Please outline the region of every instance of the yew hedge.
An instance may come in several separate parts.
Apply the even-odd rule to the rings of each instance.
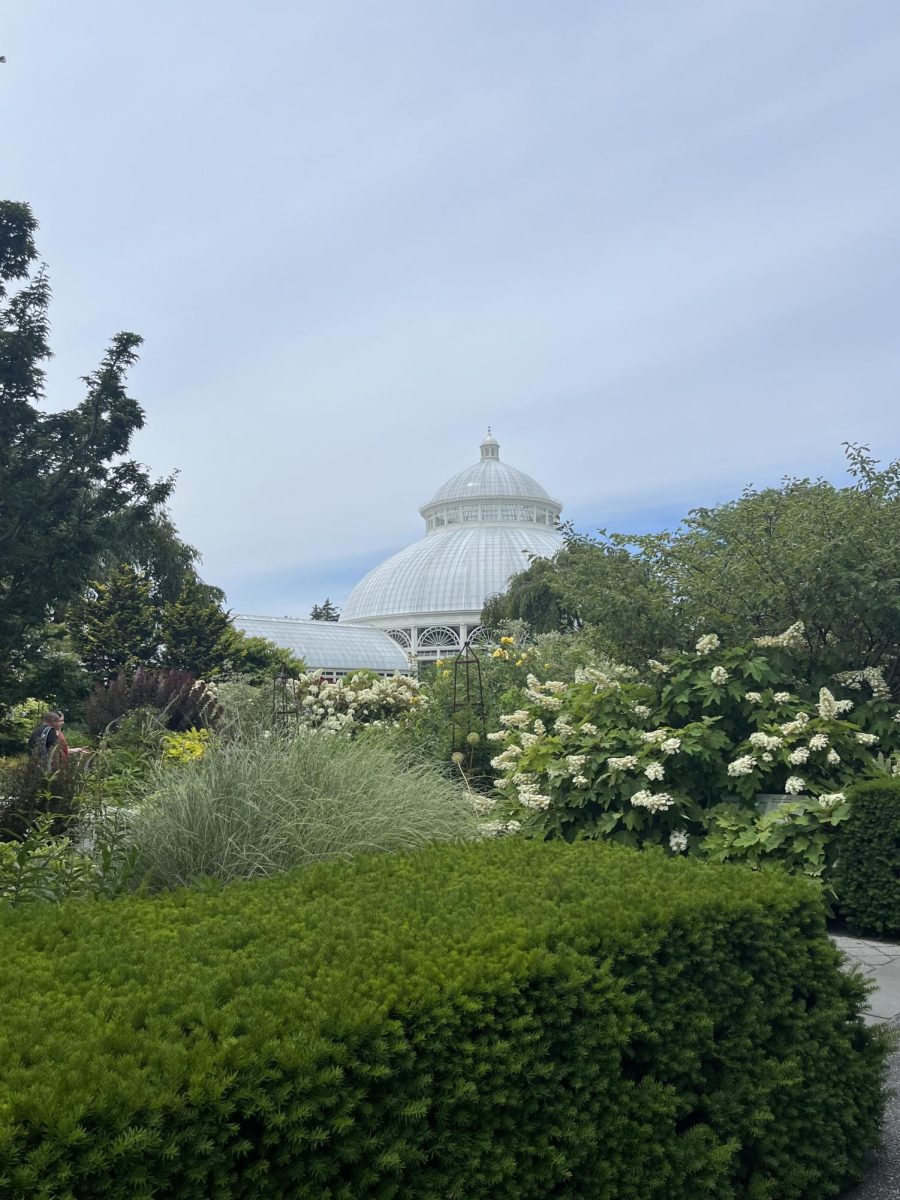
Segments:
[[[539,844],[511,839],[317,866],[299,874],[170,895],[7,911],[0,918],[0,1196],[21,1200],[242,1198],[536,1198],[824,1200],[858,1175],[864,1154],[879,1136],[885,1040],[860,1020],[865,985],[840,973],[814,887],[776,872],[743,872],[600,844]]]
[[[856,785],[848,794],[849,814],[841,829],[837,844],[838,854],[832,885],[837,893],[839,906],[852,931],[893,936],[900,934],[900,778],[883,777]]]

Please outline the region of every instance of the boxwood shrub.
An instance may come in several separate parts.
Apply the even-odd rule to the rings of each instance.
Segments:
[[[316,866],[297,874],[163,896],[6,911],[0,918],[0,1196],[19,1200],[243,1198],[515,1198],[824,1200],[857,1175],[865,1152],[878,1139],[886,1036],[863,1025],[864,983],[840,972],[813,886],[775,872],[744,872],[599,844],[538,844],[510,839]]]
[[[833,884],[841,911],[854,931],[867,933],[900,934],[900,779],[887,777],[857,785],[848,792],[850,815],[843,825],[838,842],[838,853]]]

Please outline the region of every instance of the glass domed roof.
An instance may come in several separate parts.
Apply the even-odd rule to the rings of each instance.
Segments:
[[[499,444],[488,429],[488,433],[480,448],[481,456],[479,461],[454,475],[437,490],[432,499],[419,510],[424,517],[432,506],[450,501],[492,498],[529,499],[559,505],[533,477],[499,460]]]
[[[550,557],[562,547],[562,538],[557,529],[561,506],[530,476],[499,460],[499,445],[489,430],[481,445],[481,460],[450,478],[420,510],[426,522],[426,536],[376,566],[352,591],[342,610],[341,621],[358,622],[439,616],[449,620],[454,613],[467,620],[480,613],[487,598],[504,590],[511,576],[527,568],[530,555]]]

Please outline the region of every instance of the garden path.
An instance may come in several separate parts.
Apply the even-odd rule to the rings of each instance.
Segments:
[[[838,935],[833,939],[847,957],[848,965],[855,965],[875,982],[875,989],[870,998],[870,1008],[866,1019],[869,1024],[882,1024],[900,1030],[900,944]],[[900,1195],[900,1049],[891,1056],[888,1082],[891,1092],[884,1120],[884,1146],[880,1155],[873,1157],[871,1169],[863,1182],[845,1194],[842,1200],[896,1200]]]

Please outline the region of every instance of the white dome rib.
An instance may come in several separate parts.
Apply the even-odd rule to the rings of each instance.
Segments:
[[[528,553],[549,558],[561,548],[563,538],[553,530],[518,526],[482,525],[434,533],[405,548],[373,569],[352,591],[341,613],[341,622],[432,613],[479,613],[488,597],[503,590],[511,577],[529,566]]]

